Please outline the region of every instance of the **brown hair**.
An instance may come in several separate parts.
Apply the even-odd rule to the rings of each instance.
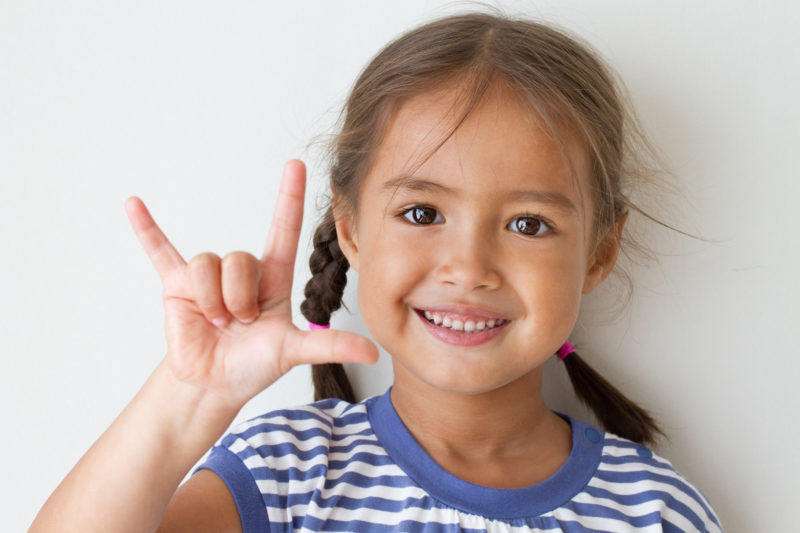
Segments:
[[[582,141],[592,161],[595,243],[632,210],[640,212],[623,192],[628,182],[647,174],[647,168],[637,156],[650,148],[623,102],[618,84],[602,61],[585,45],[551,27],[531,21],[514,19],[497,14],[469,13],[436,20],[405,33],[382,49],[360,74],[343,109],[341,130],[330,145],[332,191],[339,201],[339,206],[355,214],[361,182],[369,169],[390,117],[405,100],[448,81],[458,81],[462,113],[450,133],[455,131],[493,83],[503,83],[514,90],[537,113],[563,145],[562,131]],[[592,409],[605,429],[638,442],[653,442],[660,430],[651,417],[596,373],[575,353],[564,361],[577,396]],[[313,237],[314,248],[310,260],[312,277],[306,285],[301,311],[310,322],[327,325],[333,312],[340,307],[349,264],[338,246],[333,205],[329,205]],[[313,366],[315,399],[337,397],[353,403],[357,401],[342,366],[333,364]]]

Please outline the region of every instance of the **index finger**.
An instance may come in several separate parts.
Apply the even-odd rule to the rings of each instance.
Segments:
[[[136,196],[128,198],[125,204],[126,212],[138,239],[154,266],[160,278],[164,281],[176,272],[182,272],[186,265],[185,261],[179,253],[173,246],[155,222],[142,200]]]
[[[274,213],[263,255],[263,261],[288,266],[291,272],[295,262],[302,223],[304,202],[306,170],[302,161],[296,159],[288,161],[285,165]]]

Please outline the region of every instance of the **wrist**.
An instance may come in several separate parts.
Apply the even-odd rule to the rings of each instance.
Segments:
[[[216,392],[179,380],[170,369],[165,359],[157,367],[142,390],[143,395],[150,406],[146,411],[153,417],[147,420],[157,428],[161,438],[165,439],[173,450],[187,456],[200,456],[226,431],[244,404],[241,400],[228,398]]]

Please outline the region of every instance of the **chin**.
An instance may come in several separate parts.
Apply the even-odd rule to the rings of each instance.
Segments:
[[[499,375],[493,375],[484,369],[470,369],[462,367],[455,369],[440,369],[417,377],[428,386],[441,392],[463,395],[476,395],[488,393],[501,389],[528,376],[530,372],[519,376]]]

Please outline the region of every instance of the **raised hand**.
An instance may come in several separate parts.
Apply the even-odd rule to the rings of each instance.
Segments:
[[[285,166],[275,211],[262,258],[243,252],[233,252],[223,258],[209,253],[197,255],[187,264],[156,224],[142,201],[134,196],[127,201],[126,210],[134,231],[162,280],[169,366],[178,379],[221,395],[235,404],[242,404],[271,384],[295,365],[305,363],[348,362],[372,363],[378,359],[378,349],[367,339],[355,334],[334,330],[301,331],[292,324],[290,297],[294,266],[302,220],[305,185],[305,167],[300,160],[290,160]]]

